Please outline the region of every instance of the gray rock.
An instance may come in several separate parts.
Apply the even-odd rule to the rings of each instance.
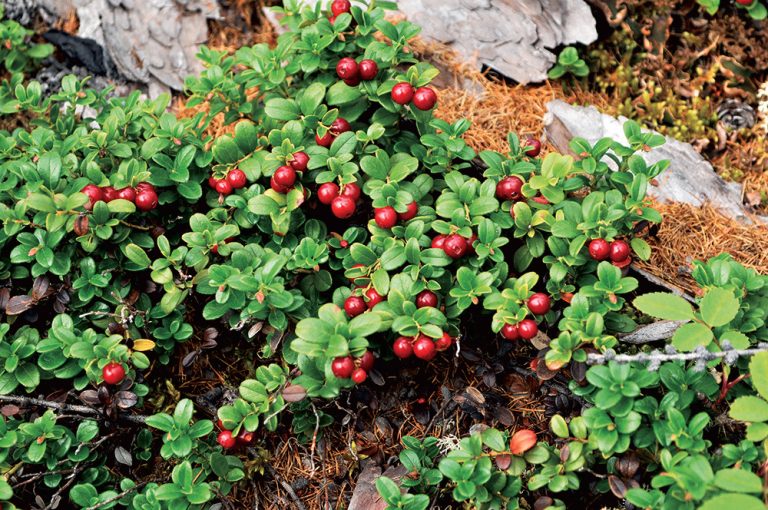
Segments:
[[[633,344],[643,344],[671,338],[679,327],[687,321],[681,321],[661,320],[638,328],[634,332],[624,335],[619,338],[621,342]]]
[[[641,155],[650,164],[663,160],[670,160],[670,167],[657,178],[658,186],[649,185],[648,193],[662,203],[677,202],[699,206],[708,203],[719,209],[723,214],[746,223],[751,223],[753,217],[765,223],[768,218],[751,215],[743,204],[741,186],[734,183],[727,183],[716,174],[711,164],[702,157],[690,144],[678,141],[670,137],[666,137],[666,144]],[[595,107],[572,106],[560,100],[553,100],[548,103],[544,121],[547,138],[558,150],[564,153],[569,152],[568,144],[573,137],[581,137],[592,143],[606,136],[625,144],[627,143],[622,127],[627,118],[623,117],[616,118],[599,112]]]

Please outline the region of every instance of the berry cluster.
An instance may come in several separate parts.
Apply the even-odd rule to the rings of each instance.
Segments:
[[[380,228],[389,229],[395,226],[398,220],[405,222],[415,217],[418,211],[418,205],[415,201],[408,204],[406,211],[402,213],[398,213],[392,206],[387,206],[374,209],[374,218],[375,222]]]
[[[210,187],[221,195],[225,196],[231,194],[234,189],[242,189],[247,183],[247,178],[245,174],[242,170],[236,168],[231,170],[230,170],[224,178],[217,178],[214,176],[209,177],[208,182]]]
[[[345,311],[350,318],[356,317],[368,310],[370,310],[383,301],[386,298],[377,292],[375,288],[371,286],[362,293],[362,296],[353,294],[346,299],[344,303],[344,307]]]
[[[447,350],[453,344],[454,340],[446,331],[439,338],[434,339],[422,334],[412,337],[408,337],[402,336],[396,339],[393,345],[394,355],[401,359],[406,359],[413,356],[425,361],[430,361],[436,356],[437,352],[441,352]]]
[[[620,268],[626,267],[632,262],[629,245],[624,240],[615,240],[610,243],[604,239],[600,238],[591,241],[588,248],[590,256],[595,260],[600,261],[609,259],[616,266]]]
[[[437,101],[437,94],[431,87],[420,87],[415,90],[409,82],[400,82],[395,84],[391,91],[391,99],[396,103],[400,105],[405,105],[412,102],[417,109],[424,111],[431,110],[435,105]]]
[[[328,182],[320,185],[317,191],[318,200],[325,205],[330,205],[333,215],[340,219],[347,219],[354,215],[359,200],[361,196],[361,188],[355,183],[346,184],[341,188],[336,184],[332,182]]]
[[[316,134],[315,139],[316,143],[319,145],[327,148],[331,146],[335,138],[342,133],[349,131],[351,131],[351,126],[349,122],[342,117],[339,117],[333,121],[330,127],[323,136]]]
[[[348,86],[358,86],[361,80],[368,81],[375,79],[379,71],[377,63],[373,60],[369,59],[362,59],[359,63],[350,57],[344,57],[339,60],[336,66],[336,72],[338,77],[344,81]]]
[[[529,340],[535,337],[539,330],[536,321],[532,319],[524,319],[516,324],[505,324],[502,328],[500,332],[504,339],[512,341],[520,339]],[[531,295],[526,302],[526,306],[531,313],[535,315],[544,315],[549,312],[551,305],[550,297],[544,293],[539,292]]]
[[[434,237],[431,244],[432,248],[442,249],[447,255],[453,259],[459,259],[463,257],[468,253],[474,253],[473,243],[478,239],[474,233],[470,238],[466,238],[458,234],[454,233],[455,234],[446,235],[440,234]]]
[[[337,378],[344,379],[350,378],[357,384],[362,384],[367,378],[367,374],[374,367],[375,359],[373,353],[369,351],[365,351],[363,355],[356,359],[351,356],[343,356],[335,358],[332,363],[331,368],[333,373]]]
[[[154,186],[147,182],[140,182],[133,188],[129,187],[125,187],[118,190],[111,186],[106,186],[100,187],[93,184],[89,184],[82,188],[81,192],[85,194],[89,199],[88,203],[84,206],[86,210],[91,211],[95,204],[100,201],[108,203],[113,200],[122,199],[134,203],[139,210],[145,211],[149,211],[156,208],[158,204],[158,196]]]
[[[253,432],[246,431],[244,426],[236,437],[231,431],[225,428],[220,418],[217,422],[217,427],[221,430],[217,437],[217,442],[225,449],[231,449],[238,445],[242,446],[246,446],[253,441],[254,436]]]

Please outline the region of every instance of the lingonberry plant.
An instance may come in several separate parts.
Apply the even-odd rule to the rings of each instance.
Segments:
[[[703,290],[695,307],[679,297],[655,293],[636,297],[640,281],[628,275],[630,262],[651,256],[638,227],[661,219],[645,197],[648,183],[666,168],[667,162],[647,163],[640,154],[664,141],[629,121],[624,128],[628,142],[572,140],[572,155],[541,154],[541,141],[509,134],[507,153],[472,150],[462,138],[470,123],[441,121],[435,67],[419,60],[407,43],[420,32],[416,24],[386,20],[387,2],[357,4],[336,0],[331,5],[305,8],[290,0],[277,10],[287,30],[275,44],[240,48],[234,55],[201,48],[205,72],[186,81],[187,107],[206,104],[194,118],[178,118],[168,111],[169,98],[112,97],[69,75],[57,93],[44,98],[36,82],[6,81],[16,111],[35,119],[29,130],[0,131],[1,287],[0,401],[8,402],[0,428],[0,499],[22,502],[30,496],[28,479],[41,480],[33,494],[82,508],[179,509],[212,507],[257,467],[244,460],[293,413],[292,430],[312,445],[334,418],[316,407],[380,376],[379,367],[425,366],[472,343],[486,350],[539,351],[537,373],[572,378],[571,391],[587,405],[583,413],[552,417],[549,430],[478,428],[466,438],[405,438],[401,461],[412,473],[403,495],[394,483],[381,479],[376,485],[391,508],[424,509],[436,496],[474,508],[516,508],[521,496],[539,499],[538,507],[565,505],[551,496],[589,488],[649,508],[693,508],[697,505],[737,504],[754,509],[763,488],[754,472],[765,461],[766,420],[751,385],[765,398],[764,376],[742,359],[766,341],[766,279],[724,257],[697,266],[693,273]],[[239,339],[259,355],[250,376],[208,410],[159,377],[173,362],[186,369],[221,342]],[[615,354],[621,337],[652,317],[683,322],[665,353]],[[737,394],[733,418],[751,422],[746,440],[718,448],[702,432]],[[132,480],[126,467],[150,458],[156,450],[168,476]],[[226,134],[212,138],[206,129],[214,117],[224,122]],[[20,393],[53,395],[49,401]]]

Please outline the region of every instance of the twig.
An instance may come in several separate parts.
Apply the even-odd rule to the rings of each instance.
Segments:
[[[658,369],[661,363],[669,361],[696,361],[696,370],[704,370],[708,361],[722,359],[726,364],[731,365],[736,362],[738,358],[751,356],[761,352],[768,351],[768,343],[761,343],[755,348],[741,350],[735,349],[725,340],[721,345],[722,351],[716,352],[707,351],[705,347],[699,346],[693,352],[679,353],[671,344],[666,346],[664,352],[656,350],[649,353],[625,354],[616,354],[613,350],[609,350],[602,354],[589,354],[587,360],[588,365],[605,364],[612,361],[622,364],[634,362],[648,362],[648,370],[654,371]]]
[[[97,410],[86,406],[66,404],[29,397],[10,395],[0,395],[0,402],[6,402],[24,405],[40,406],[61,411],[76,413],[104,418],[103,414]],[[119,419],[135,423],[145,423],[147,416],[127,414],[121,414]]]
[[[115,496],[88,508],[85,510],[96,510],[116,501],[129,494],[140,489],[149,482],[143,481]]]
[[[268,468],[270,472],[277,482],[284,488],[291,498],[296,506],[298,510],[306,510],[306,508],[298,497],[293,489],[290,484],[280,478],[277,472],[270,465]]]
[[[319,430],[320,424],[320,417],[314,404],[315,403],[310,402],[313,412],[315,416],[316,420],[311,446],[310,456],[311,470],[313,477],[316,469],[314,462],[314,456],[317,443],[317,438]]]

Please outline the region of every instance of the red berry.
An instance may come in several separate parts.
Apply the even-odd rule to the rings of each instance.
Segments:
[[[331,12],[335,15],[333,16],[338,16],[343,13],[347,13],[350,12],[351,4],[349,0],[334,0],[331,4]]]
[[[435,356],[437,351],[436,350],[435,342],[430,338],[424,335],[420,335],[413,345],[413,354],[418,358],[427,361],[432,360]]]
[[[220,418],[216,420],[216,425],[219,430],[227,430],[224,426],[223,422]]]
[[[439,338],[435,340],[435,346],[437,351],[441,352],[446,350],[451,347],[453,343],[453,339],[447,332],[443,332],[443,335]]]
[[[358,63],[352,58],[348,57],[344,57],[339,60],[336,66],[336,71],[337,75],[340,79],[345,80],[358,76]]]
[[[401,105],[404,105],[408,103],[412,100],[414,93],[414,89],[409,83],[405,82],[400,82],[393,87],[391,91],[391,97],[394,102]]]
[[[355,75],[354,77],[343,80],[343,81],[346,85],[350,87],[354,87],[358,86],[360,82],[360,78],[359,75]]]
[[[341,196],[350,197],[353,201],[357,202],[361,195],[361,190],[359,186],[355,183],[345,184],[341,192]]]
[[[358,64],[359,77],[363,80],[367,81],[375,79],[378,73],[378,67],[377,63],[373,60],[369,59],[364,59]]]
[[[332,133],[329,131],[322,137],[316,134],[315,139],[316,143],[321,146],[326,147],[330,147],[332,144],[334,138]]]
[[[102,375],[103,379],[106,384],[115,385],[120,383],[123,379],[126,373],[124,367],[120,364],[116,362],[111,362],[103,367],[102,371]]]
[[[533,197],[532,196],[532,200],[540,204],[545,205],[549,205],[550,203],[547,198],[543,196],[538,195]]]
[[[532,148],[524,152],[528,157],[534,157],[538,156],[541,150],[541,144],[539,140],[532,138],[528,138],[525,143],[526,146],[530,146]]]
[[[354,362],[350,356],[336,357],[332,362],[331,368],[334,375],[339,378],[345,379],[350,377],[355,369]]]
[[[327,182],[320,185],[317,192],[318,199],[321,203],[329,206],[335,197],[339,196],[339,188],[336,184],[331,182]]]
[[[737,3],[741,5],[747,6],[751,5],[754,1],[755,0],[736,0]]]
[[[217,438],[217,442],[225,449],[229,449],[233,448],[236,444],[236,439],[233,435],[231,431],[227,430],[223,430],[218,434]]]
[[[431,243],[431,248],[443,249],[447,236],[443,235],[444,234],[440,234],[433,238],[433,239]]]
[[[526,340],[532,339],[538,332],[538,327],[535,321],[528,319],[523,319],[517,326],[520,337]]]
[[[114,187],[110,186],[106,186],[101,188],[102,193],[104,202],[108,203],[118,198],[118,194]]]
[[[372,352],[366,351],[359,359],[359,364],[360,368],[361,368],[367,372],[373,368],[375,362],[375,358]]]
[[[524,183],[518,176],[508,176],[499,181],[496,187],[496,196],[501,200],[519,200],[522,196],[521,191]]]
[[[338,219],[346,219],[351,217],[355,212],[355,204],[354,200],[346,196],[337,196],[332,200],[331,207],[332,212]]]
[[[330,16],[328,19],[329,21],[332,25],[335,24],[336,16]]]
[[[215,254],[218,255],[219,251],[219,247],[218,244],[213,244],[210,251]]]
[[[629,257],[630,253],[630,247],[625,241],[621,240],[616,240],[610,243],[610,251],[609,258],[614,262],[621,262],[625,260]]]
[[[569,304],[570,304],[573,298],[574,294],[571,292],[566,292],[561,294],[561,299],[565,302]]]
[[[217,192],[223,195],[227,195],[233,192],[233,188],[229,181],[225,179],[220,179],[216,184],[216,188],[215,188]]]
[[[507,340],[513,341],[519,339],[520,335],[517,325],[511,324],[505,324],[501,330],[501,336]]]
[[[428,87],[421,87],[416,89],[413,95],[413,103],[415,107],[422,111],[431,110],[435,105],[437,100],[437,96],[434,90]]]
[[[599,239],[595,239],[590,242],[588,249],[590,255],[593,259],[599,261],[604,260],[609,257],[610,251],[610,247],[608,242],[601,238]]]
[[[344,307],[345,311],[349,317],[354,317],[359,315],[363,313],[367,308],[365,301],[362,297],[358,296],[349,296],[344,303]]]
[[[296,171],[292,167],[288,166],[280,166],[274,173],[273,177],[275,182],[282,187],[289,188],[293,186],[296,180]]]
[[[125,187],[117,191],[117,198],[120,199],[127,200],[131,202],[135,202],[136,197],[136,193],[133,188]]]
[[[339,116],[331,125],[329,132],[336,136],[340,134],[351,130],[351,126],[347,120]]]
[[[309,156],[303,151],[298,151],[292,155],[292,158],[289,163],[292,168],[297,171],[305,171],[307,168],[309,160]]]
[[[415,201],[408,204],[406,212],[402,213],[398,213],[398,218],[402,221],[407,221],[415,217],[418,211],[418,205]]]
[[[140,210],[144,211],[148,211],[152,210],[156,208],[158,204],[158,197],[155,191],[150,190],[146,190],[138,193],[135,201],[136,207]]]
[[[254,436],[253,432],[250,432],[242,428],[238,435],[236,439],[237,443],[244,446],[250,444],[252,441]]]
[[[550,309],[550,299],[548,295],[544,293],[535,293],[527,300],[527,306],[530,311],[534,314],[539,315],[543,315],[547,313]]]
[[[447,255],[453,259],[458,259],[462,257],[466,254],[468,246],[465,238],[457,234],[450,234],[445,240],[443,249]]]
[[[613,261],[612,263],[613,265],[622,269],[630,265],[632,261],[632,258],[628,256],[626,259],[619,261]]]
[[[356,368],[352,374],[352,379],[355,384],[362,384],[367,378],[367,371],[361,368]]]
[[[477,235],[475,234],[471,234],[473,235],[466,239],[467,241],[467,252],[471,254],[475,254],[474,244],[478,239]]]
[[[372,309],[378,304],[384,301],[384,297],[377,292],[375,288],[372,287],[365,291],[365,295],[368,299],[367,304],[368,309]]]
[[[278,193],[283,194],[287,194],[290,190],[290,188],[282,185],[278,183],[275,179],[275,174],[273,174],[270,179],[270,185],[271,189]]]
[[[237,189],[244,188],[247,182],[247,178],[245,174],[242,170],[238,169],[234,169],[229,171],[226,177],[227,182],[228,181],[232,188]]]
[[[413,354],[412,339],[407,337],[400,337],[395,340],[393,345],[393,349],[394,353],[398,358],[405,359],[409,357]]]
[[[341,248],[346,248],[349,246],[349,242],[346,240],[342,239],[339,243]]]
[[[389,229],[396,225],[398,216],[394,208],[390,206],[384,206],[386,207],[376,208],[374,212],[374,218],[377,225],[381,228],[385,229]]]
[[[80,190],[87,196],[89,201],[83,206],[87,210],[92,210],[96,202],[103,200],[103,194],[101,188],[93,184],[88,184]]]
[[[427,289],[425,289],[419,293],[416,297],[416,304],[417,308],[432,307],[437,307],[438,303],[438,299],[437,295],[433,292]]]
[[[150,183],[143,181],[142,181],[135,186],[135,190],[137,194],[138,194],[144,191],[151,191],[156,193],[156,191],[155,186]]]
[[[210,188],[214,190],[216,189],[216,187],[217,183],[222,179],[218,179],[212,175],[208,178],[208,183]]]

